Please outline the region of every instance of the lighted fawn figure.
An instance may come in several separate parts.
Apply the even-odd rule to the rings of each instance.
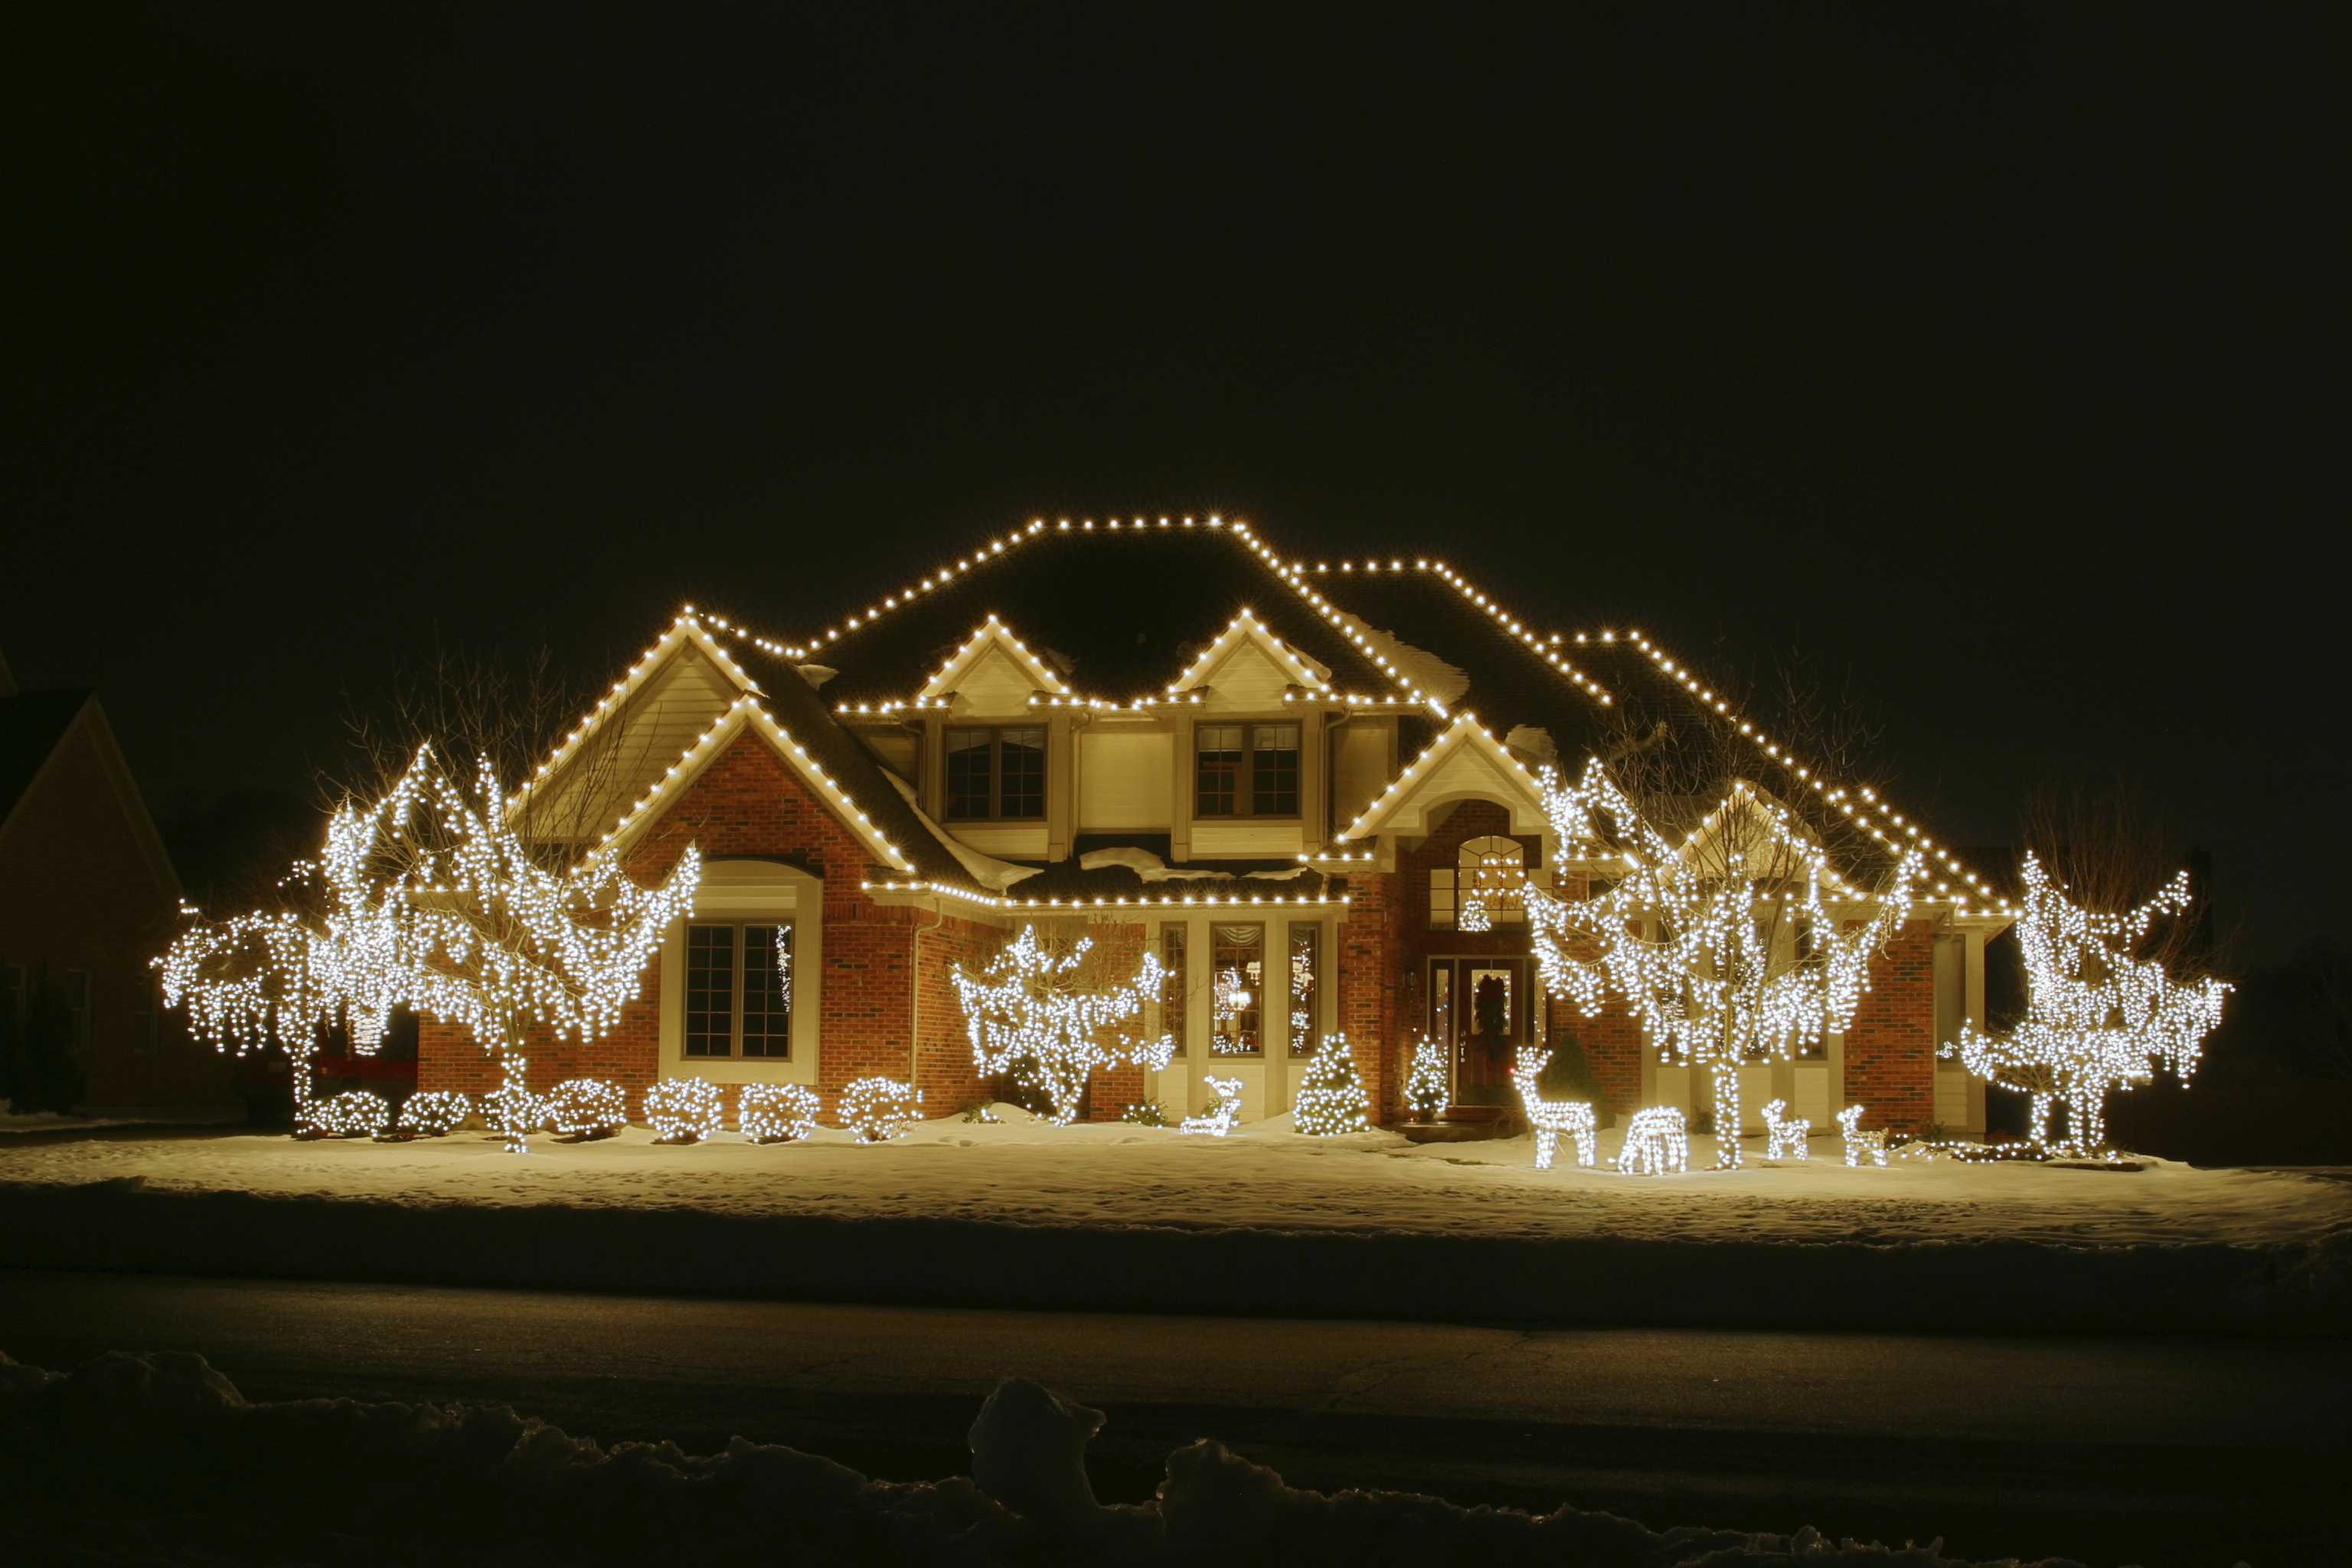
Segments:
[[[1810,1120],[1790,1119],[1783,1114],[1787,1107],[1785,1100],[1774,1100],[1764,1106],[1762,1113],[1768,1128],[1768,1159],[1788,1159],[1801,1161],[1809,1158]]]
[[[1539,1076],[1552,1054],[1528,1044],[1517,1049],[1514,1075],[1521,1100],[1537,1141],[1537,1169],[1550,1169],[1559,1136],[1564,1132],[1573,1135],[1579,1167],[1591,1167],[1596,1164],[1595,1134],[1597,1122],[1594,1107],[1590,1102],[1544,1100],[1540,1094]]]
[[[1635,1111],[1630,1121],[1617,1166],[1621,1173],[1633,1174],[1679,1173],[1688,1171],[1688,1142],[1684,1114],[1677,1107],[1653,1107]]]
[[[1844,1162],[1848,1167],[1858,1167],[1867,1163],[1883,1167],[1888,1163],[1885,1129],[1863,1130],[1858,1125],[1865,1108],[1858,1104],[1842,1110],[1837,1118],[1843,1139]]]
[[[1184,1119],[1179,1131],[1185,1133],[1202,1133],[1217,1137],[1224,1137],[1237,1121],[1242,1102],[1243,1080],[1238,1078],[1220,1078],[1207,1075],[1202,1081],[1219,1095],[1218,1103],[1208,1112]]]

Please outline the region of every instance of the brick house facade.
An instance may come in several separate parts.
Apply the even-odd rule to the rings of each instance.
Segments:
[[[832,1112],[848,1083],[875,1074],[913,1083],[937,1115],[1001,1089],[977,1079],[951,973],[979,965],[1031,922],[1066,941],[1084,932],[1126,964],[1150,947],[1174,973],[1142,1026],[1174,1042],[1168,1067],[1113,1068],[1089,1086],[1087,1115],[1105,1119],[1148,1100],[1178,1115],[1208,1108],[1212,1075],[1243,1081],[1244,1119],[1287,1111],[1315,1053],[1344,1037],[1379,1120],[1398,1119],[1415,1040],[1438,1034],[1452,1053],[1457,1100],[1496,1100],[1514,1042],[1579,1044],[1611,1110],[1708,1102],[1687,1066],[1663,1060],[1619,998],[1590,1016],[1544,989],[1523,920],[1461,921],[1459,899],[1490,861],[1560,898],[1584,897],[1584,870],[1559,863],[1539,779],[1639,730],[1757,733],[1639,634],[1538,635],[1439,562],[1291,563],[1238,523],[1137,520],[1125,527],[1031,525],[796,644],[689,611],[626,676],[534,785],[650,881],[691,841],[708,867],[695,915],[664,945],[618,1027],[593,1043],[535,1042],[531,1084],[593,1075],[640,1091],[667,1075],[808,1083]],[[1934,1047],[1982,1006],[1980,973],[1982,937],[2006,921],[1947,885],[1875,957],[1861,1010],[1822,1057],[1753,1069],[1818,1125],[1858,1100],[1870,1125],[1916,1126],[1969,1101]],[[772,930],[789,972],[790,1043],[730,1050],[713,1024],[714,952]],[[1816,775],[1760,737],[1740,779],[1810,812],[1838,802]],[[455,1030],[425,1027],[420,1086],[487,1089],[493,1066]]]

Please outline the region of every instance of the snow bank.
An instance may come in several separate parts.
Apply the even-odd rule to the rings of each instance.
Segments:
[[[1399,1492],[1307,1492],[1205,1440],[1171,1452],[1155,1501],[1134,1507],[1097,1504],[1083,1471],[1083,1450],[1103,1416],[1019,1380],[999,1385],[971,1430],[974,1476],[913,1484],[879,1482],[824,1458],[737,1438],[716,1456],[688,1456],[671,1443],[599,1446],[504,1408],[329,1400],[251,1404],[195,1353],[108,1354],[61,1375],[0,1358],[0,1461],[20,1489],[0,1525],[0,1559],[87,1563],[352,1562],[637,1563],[683,1557],[781,1563],[1209,1565],[1573,1564],[1580,1568],[1735,1568],[1739,1564],[1969,1568],[1939,1551],[1688,1527],[1663,1530],[1568,1506],[1540,1517]]]
[[[898,1142],[862,1147],[834,1128],[808,1142],[761,1147],[729,1132],[694,1147],[656,1147],[645,1130],[515,1157],[480,1135],[391,1144],[241,1136],[72,1142],[0,1150],[0,1264],[1077,1309],[1970,1331],[2344,1332],[2352,1317],[2352,1186],[2306,1177],[2153,1163],[2131,1173],[1935,1162],[1849,1170],[1833,1157],[1650,1179],[1561,1165],[1536,1171],[1531,1139],[1415,1146],[1389,1131],[1317,1139],[1264,1121],[1218,1140],[1115,1122],[1063,1129],[1017,1117],[999,1125],[927,1121]]]

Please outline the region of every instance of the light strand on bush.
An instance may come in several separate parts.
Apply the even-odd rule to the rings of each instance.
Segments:
[[[1665,1063],[1698,1063],[1710,1070],[1721,1167],[1739,1166],[1739,1068],[1753,1059],[1788,1058],[1849,1024],[1867,984],[1868,958],[1907,917],[1926,861],[1916,847],[1901,850],[1883,889],[1859,889],[1832,869],[1825,851],[1793,814],[1741,781],[1679,842],[1654,826],[1596,756],[1573,785],[1544,770],[1545,806],[1565,858],[1589,856],[1612,860],[1623,875],[1586,900],[1559,898],[1528,885],[1524,900],[1546,984],[1591,1016],[1611,989],[1626,997]]]
[[[1415,1044],[1403,1097],[1422,1121],[1433,1121],[1450,1099],[1447,1047],[1444,1043],[1423,1034]]]
[[[841,1104],[843,1121],[861,1143],[876,1143],[899,1138],[921,1115],[922,1092],[902,1082],[877,1076],[856,1080],[845,1090]]]
[[[766,1143],[808,1140],[817,1129],[820,1100],[814,1090],[799,1084],[756,1083],[744,1085],[739,1094],[738,1125],[743,1135],[756,1142]]]
[[[1300,1131],[1316,1136],[1337,1136],[1370,1130],[1369,1100],[1344,1033],[1331,1035],[1310,1063],[1300,1087],[1294,1110],[1295,1122]]]
[[[1173,1058],[1174,1040],[1168,1035],[1150,1041],[1126,1037],[1122,1026],[1160,994],[1165,975],[1156,955],[1145,950],[1133,973],[1122,979],[1088,961],[1093,943],[1083,938],[1064,954],[1048,952],[1033,924],[1027,926],[977,974],[959,965],[950,973],[964,1012],[976,1069],[983,1078],[1032,1067],[1053,1104],[1053,1120],[1066,1126],[1076,1119],[1089,1077],[1096,1069],[1129,1061],[1160,1069]]]
[[[382,1097],[365,1089],[352,1089],[324,1100],[312,1100],[308,1130],[313,1136],[334,1138],[371,1138],[384,1131],[391,1124],[392,1113],[388,1102]]]
[[[466,1122],[476,1111],[471,1097],[455,1090],[430,1090],[411,1095],[402,1108],[398,1121],[399,1129],[421,1136],[443,1137]]]
[[[1630,1120],[1618,1163],[1619,1172],[1630,1174],[1686,1173],[1689,1151],[1685,1118],[1680,1109],[1673,1107],[1654,1107],[1637,1110]]]
[[[724,1105],[719,1089],[707,1079],[697,1078],[660,1079],[645,1093],[644,1105],[646,1116],[656,1133],[656,1143],[685,1144],[706,1139],[721,1130]]]
[[[575,1079],[558,1084],[546,1099],[547,1115],[555,1131],[588,1141],[614,1136],[627,1123],[626,1098],[619,1084],[591,1079]]]
[[[2146,903],[2120,913],[2097,913],[2076,905],[2032,853],[2025,856],[2023,911],[2016,925],[2029,987],[2026,1017],[2006,1035],[1987,1035],[1968,1025],[1943,1054],[1957,1057],[1969,1072],[2031,1096],[2031,1141],[2036,1149],[2094,1155],[2105,1152],[2105,1100],[2110,1091],[2147,1080],[2159,1067],[2168,1067],[2185,1081],[2197,1068],[2205,1037],[2218,1026],[2230,985],[2215,978],[2190,985],[2171,978],[2161,962],[2134,956],[2159,919],[2183,917],[2192,898],[2186,870]],[[2070,1125],[2063,1143],[2052,1139],[2049,1115],[2055,1105],[2065,1106]]]
[[[1525,1044],[1517,1051],[1512,1075],[1537,1141],[1537,1169],[1549,1169],[1552,1165],[1558,1140],[1564,1131],[1572,1137],[1579,1167],[1593,1167],[1596,1163],[1597,1115],[1591,1102],[1545,1100],[1540,1093],[1540,1075],[1552,1056],[1549,1050]]]
[[[505,1055],[501,1059],[503,1073],[500,1086],[484,1098],[481,1107],[489,1129],[504,1136],[508,1153],[529,1153],[528,1135],[545,1124],[546,1103],[528,1088],[528,1058]]]
[[[1221,1138],[1228,1134],[1237,1121],[1241,1110],[1244,1084],[1242,1079],[1204,1076],[1202,1082],[1218,1095],[1218,1103],[1207,1112],[1184,1119],[1180,1127],[1181,1132],[1203,1134]]]

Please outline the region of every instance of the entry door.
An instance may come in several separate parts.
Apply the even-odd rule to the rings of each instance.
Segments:
[[[1534,997],[1532,961],[1523,957],[1433,957],[1428,963],[1431,1035],[1448,1043],[1454,1072],[1453,1099],[1458,1104],[1510,1103],[1510,1073],[1517,1048],[1532,1038]]]

